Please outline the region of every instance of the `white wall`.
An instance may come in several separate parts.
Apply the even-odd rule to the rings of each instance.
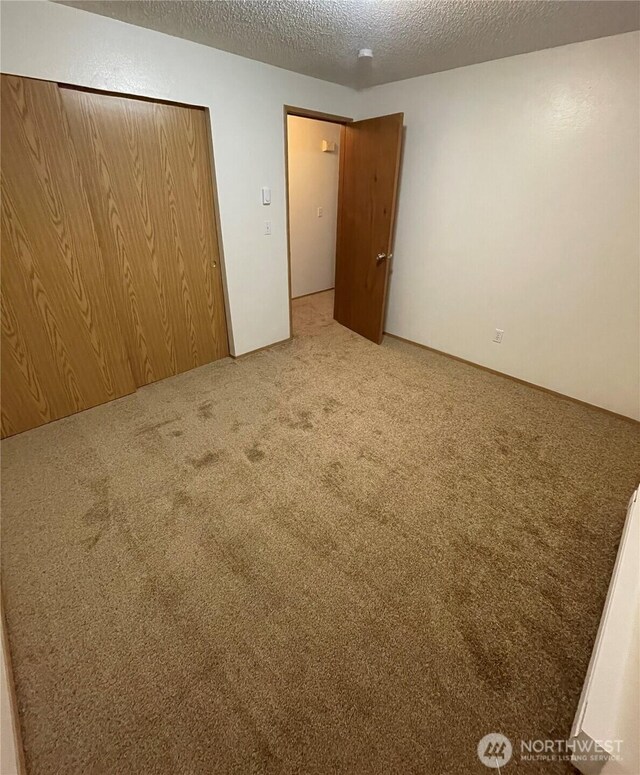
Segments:
[[[210,109],[232,334],[232,352],[240,354],[289,337],[288,278],[285,220],[284,104],[341,115],[351,115],[355,93],[350,89],[272,67],[194,43],[54,3],[36,1],[2,2],[2,33],[1,66],[2,72],[204,106]],[[261,206],[260,187],[272,187],[272,205]],[[263,236],[264,220],[272,220],[272,236]]]
[[[386,331],[629,416],[640,418],[639,97],[639,33],[629,33],[495,61],[373,88],[360,94],[360,115],[378,115],[400,111],[405,112],[406,138]],[[492,344],[495,327],[505,331],[502,345]]]
[[[296,297],[328,289],[334,287],[338,188],[339,176],[339,154],[341,125],[293,116],[288,116],[288,155],[290,242],[292,297]],[[322,140],[335,143],[335,151],[322,152]],[[323,212],[322,218],[317,216],[319,206]]]

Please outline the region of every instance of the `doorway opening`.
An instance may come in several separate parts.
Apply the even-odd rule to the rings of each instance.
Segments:
[[[285,132],[290,314],[291,336],[311,333],[313,329],[329,322],[333,317],[339,184],[340,176],[340,151],[344,134],[344,126],[350,119],[293,108],[285,108]]]
[[[356,121],[285,106],[285,141],[290,314],[290,330],[293,335],[312,332],[299,329],[317,324],[323,327],[332,319],[377,344],[382,342],[391,261],[403,131],[403,114],[399,113]],[[322,308],[318,310],[319,299],[308,301],[312,295],[325,295]],[[333,282],[334,288],[333,304],[329,293]]]

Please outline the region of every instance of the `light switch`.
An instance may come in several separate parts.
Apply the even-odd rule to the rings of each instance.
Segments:
[[[317,216],[318,218],[323,217],[323,209],[322,207],[318,207],[317,210]]]
[[[261,191],[262,197],[262,205],[271,205],[271,189],[268,187],[262,187]]]
[[[270,236],[272,233],[272,225],[271,221],[265,221],[264,224],[264,235]]]

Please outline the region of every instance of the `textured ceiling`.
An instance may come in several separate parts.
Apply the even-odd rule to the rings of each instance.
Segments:
[[[527,52],[638,29],[640,25],[640,4],[632,1],[601,0],[313,0],[60,0],[64,4],[197,42],[314,77],[359,88]],[[358,62],[356,52],[363,47],[374,49],[374,61]]]

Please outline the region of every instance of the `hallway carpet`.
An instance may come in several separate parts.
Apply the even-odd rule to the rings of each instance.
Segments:
[[[629,497],[640,475],[638,426],[395,340],[376,346],[332,322],[328,294],[296,301],[294,341],[235,361],[227,359],[145,388],[136,394],[7,440],[2,445],[3,490],[2,553],[3,592],[29,773],[40,775],[234,773],[455,774],[488,772],[475,755],[479,738],[498,730],[512,739],[516,753],[507,772],[568,772],[571,765],[517,762],[520,738],[565,738],[570,731],[616,553]]]

